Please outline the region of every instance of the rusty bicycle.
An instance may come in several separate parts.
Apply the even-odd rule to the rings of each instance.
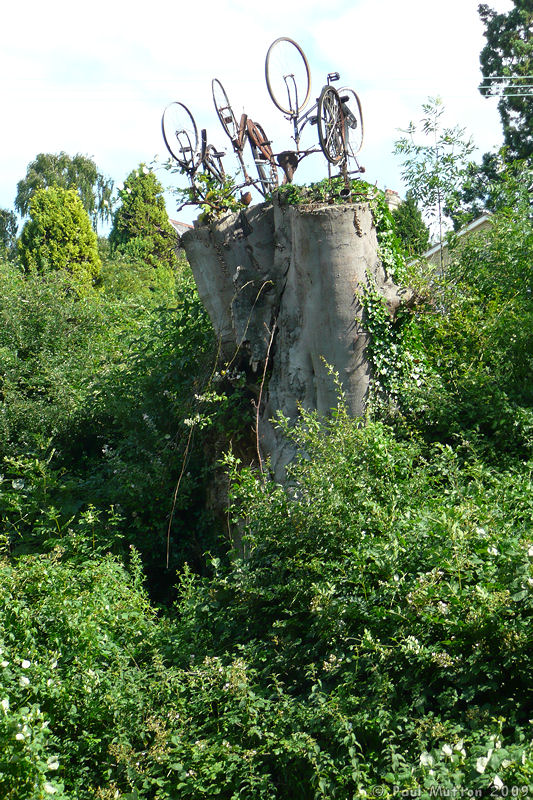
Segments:
[[[206,129],[202,129],[199,136],[195,120],[189,109],[182,102],[174,101],[165,108],[162,118],[162,131],[164,140],[168,150],[181,168],[192,179],[201,166],[207,174],[224,183],[225,175],[222,159],[225,153],[216,149],[213,145],[208,143]]]
[[[225,90],[219,79],[215,78],[212,82],[212,93],[216,112],[224,130],[230,140],[244,178],[245,184],[255,186],[264,197],[275,189],[278,185],[277,167],[271,145],[264,130],[260,124],[253,121],[243,112],[238,122]],[[248,141],[252,157],[259,179],[250,178],[244,158],[244,151]]]
[[[362,145],[363,133],[363,120],[360,100],[355,91],[347,86],[338,91],[331,85],[340,79],[339,72],[330,72],[314,105],[304,112],[311,94],[311,81],[309,63],[300,45],[289,37],[279,37],[268,47],[265,63],[265,75],[268,92],[275,105],[293,125],[293,138],[296,148],[294,155],[297,161],[310,154],[321,150],[330,165],[340,165],[343,172],[347,172],[347,159],[355,159],[358,172],[364,170],[357,163],[356,157]],[[308,123],[318,127],[318,146],[302,149],[300,143],[302,132]]]

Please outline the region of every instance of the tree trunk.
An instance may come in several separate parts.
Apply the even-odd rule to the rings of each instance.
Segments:
[[[294,448],[270,422],[278,410],[294,422],[300,406],[326,416],[337,404],[337,391],[330,367],[339,374],[349,412],[355,417],[363,415],[371,379],[371,367],[366,354],[369,334],[365,327],[361,296],[366,287],[381,293],[393,315],[404,294],[388,277],[381,263],[371,210],[368,204],[281,206],[275,199],[273,204],[257,205],[239,213],[232,213],[211,224],[197,227],[183,235],[182,242],[195,278],[200,296],[207,309],[220,343],[223,360],[252,374],[260,396],[258,440],[261,460],[268,456],[276,478],[282,481],[285,467],[294,455]],[[267,385],[260,387],[267,358],[270,376]]]

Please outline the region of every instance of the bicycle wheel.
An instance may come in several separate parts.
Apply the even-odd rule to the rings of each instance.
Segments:
[[[309,98],[311,88],[310,71],[307,59],[301,47],[292,39],[285,37],[280,37],[271,44],[267,52],[265,66],[265,74],[268,91],[272,100],[278,109],[291,116],[296,116],[305,106]]]
[[[317,115],[319,142],[326,159],[333,164],[338,164],[346,155],[344,136],[344,118],[342,110],[342,103],[338,92],[331,86],[324,86],[318,100]]]
[[[238,132],[238,124],[224,88],[218,79],[212,79],[212,92],[214,104],[220,121],[224,130],[232,142],[237,140]]]
[[[277,167],[275,163],[272,149],[265,133],[261,125],[248,119],[247,128],[249,141],[252,154],[259,178],[260,183],[258,187],[259,191],[265,196],[271,192],[279,185]]]
[[[357,94],[351,87],[345,87],[338,90],[339,95],[341,99],[343,112],[345,120],[345,136],[346,146],[349,154],[355,157],[361,149],[364,137],[364,127],[361,103]]]
[[[269,141],[264,130],[260,124],[248,119],[247,122],[247,131],[249,140],[262,155],[264,159],[270,161],[273,157],[273,152]]]
[[[182,103],[175,101],[168,105],[162,115],[162,134],[168,150],[182,168],[190,171],[194,169],[198,148],[198,133],[195,121],[189,109]]]

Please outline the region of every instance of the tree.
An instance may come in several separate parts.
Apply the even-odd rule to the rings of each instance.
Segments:
[[[136,260],[144,261],[154,267],[163,266],[174,269],[178,266],[176,248],[177,236],[169,221],[163,195],[163,187],[153,172],[143,164],[131,172],[119,192],[122,203],[113,215],[113,225],[109,238],[112,251],[128,255]]]
[[[102,175],[91,158],[80,154],[70,157],[65,151],[58,154],[41,153],[29,164],[25,178],[18,183],[15,204],[16,209],[24,216],[28,214],[31,200],[37,190],[53,186],[76,190],[84,208],[91,218],[95,227],[98,219],[105,221],[111,217],[111,198],[113,182]]]
[[[18,247],[21,263],[25,270],[44,273],[49,270],[63,270],[70,273],[78,286],[91,285],[98,275],[101,267],[97,244],[97,236],[91,226],[89,218],[77,193],[72,189],[64,189],[57,186],[36,191],[30,203],[30,220],[25,224],[18,242]]]
[[[16,215],[12,211],[5,209],[0,209],[0,255],[4,255],[8,258],[13,252],[15,247],[16,237],[18,226]]]
[[[478,10],[485,27],[486,44],[480,54],[480,61],[483,74],[483,80],[479,88],[484,97],[499,96],[498,107],[502,123],[505,143],[508,149],[508,159],[531,159],[533,155],[533,8],[531,0],[513,0],[514,8],[506,13],[497,13],[484,3],[479,6]]]
[[[402,242],[407,252],[410,256],[416,256],[422,253],[428,248],[430,237],[429,230],[423,220],[422,215],[417,205],[412,191],[410,189],[406,195],[406,200],[391,212],[396,226],[396,231]]]
[[[422,107],[424,115],[418,125],[410,121],[408,128],[401,131],[406,135],[395,142],[394,152],[404,157],[402,175],[415,199],[423,208],[423,215],[431,222],[436,222],[439,243],[443,242],[444,216],[451,216],[454,195],[464,175],[468,157],[475,149],[472,140],[465,138],[465,129],[458,126],[451,128],[443,127],[441,119],[444,113],[444,107],[440,98],[428,98]],[[420,134],[421,141],[416,140]]]

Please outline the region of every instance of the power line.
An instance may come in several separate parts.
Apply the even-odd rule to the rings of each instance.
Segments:
[[[529,80],[533,80],[533,75],[503,75],[499,76],[483,76],[483,80],[525,80],[525,79]]]

